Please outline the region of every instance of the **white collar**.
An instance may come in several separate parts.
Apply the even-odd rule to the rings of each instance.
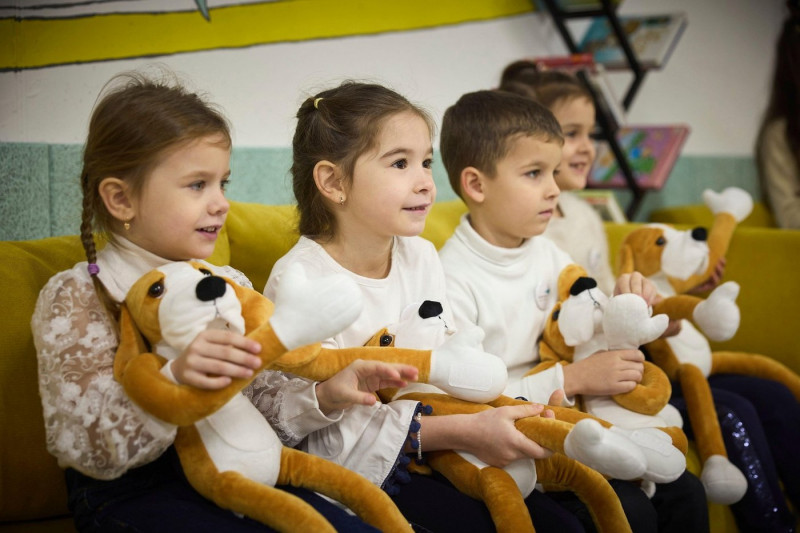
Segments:
[[[171,262],[144,249],[122,237],[114,235],[111,240],[98,254],[97,263],[100,268],[98,276],[113,300],[119,303],[123,301],[129,289],[141,276],[150,271]]]

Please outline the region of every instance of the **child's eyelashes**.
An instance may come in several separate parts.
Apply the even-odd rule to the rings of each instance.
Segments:
[[[541,174],[541,170],[539,169],[534,169],[526,172],[525,175],[532,178],[536,178]]]
[[[207,182],[203,180],[199,180],[189,184],[189,189],[196,191],[201,191],[206,188]],[[220,181],[220,189],[225,192],[230,184],[231,180],[229,179],[224,179]]]
[[[225,179],[221,181],[220,187],[223,192],[227,191],[228,187],[230,186],[231,180],[229,179]]]
[[[407,169],[409,165],[408,160],[404,158],[393,162],[391,165],[392,167],[400,169]],[[431,169],[433,165],[433,159],[425,159],[422,163],[422,167],[425,169]]]

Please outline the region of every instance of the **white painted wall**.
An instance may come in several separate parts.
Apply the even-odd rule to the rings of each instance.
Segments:
[[[385,83],[428,108],[437,117],[464,92],[493,87],[504,65],[518,58],[563,53],[565,49],[546,15],[536,13],[499,20],[408,32],[176,55],[158,60],[189,78],[197,88],[207,92],[225,111],[234,125],[235,142],[240,146],[289,146],[294,112],[305,95],[346,78],[367,79]],[[625,0],[620,13],[649,13],[680,10],[689,13],[689,25],[665,70],[649,74],[630,111],[630,123],[688,122],[693,131],[685,148],[685,154],[720,155],[751,155],[756,126],[765,105],[775,43],[784,12],[782,0]],[[82,143],[92,105],[100,88],[114,73],[143,66],[150,61],[128,60],[15,72],[0,73],[0,142]],[[626,83],[625,74],[614,76],[614,84]]]

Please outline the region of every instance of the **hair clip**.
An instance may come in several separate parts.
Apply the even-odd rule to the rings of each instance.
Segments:
[[[323,99],[323,97],[319,97],[314,99],[313,104],[315,109],[319,109],[318,104],[319,106],[319,102]]]

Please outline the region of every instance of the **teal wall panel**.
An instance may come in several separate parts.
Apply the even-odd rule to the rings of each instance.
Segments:
[[[0,199],[0,240],[36,239],[54,235],[75,234],[79,231],[81,203],[79,176],[81,168],[82,149],[81,145],[56,145],[17,143],[0,143],[0,177],[2,181]],[[762,198],[758,189],[755,165],[750,157],[686,156],[680,158],[662,190],[648,192],[634,220],[645,222],[651,211],[663,207],[701,203],[701,193],[705,188],[720,189],[733,184],[751,192],[756,200]],[[244,148],[234,148],[231,161],[232,176],[227,196],[233,200],[277,205],[291,203],[293,199],[290,173],[291,151],[288,147],[266,148]],[[439,201],[455,198],[440,160],[436,159],[433,168]],[[630,195],[625,191],[615,191],[623,209],[630,203]]]

